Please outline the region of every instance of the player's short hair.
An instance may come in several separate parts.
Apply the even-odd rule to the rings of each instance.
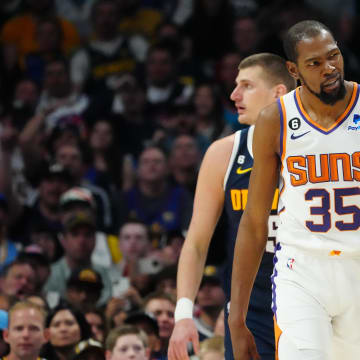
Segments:
[[[296,63],[298,56],[297,45],[300,41],[313,38],[317,36],[324,31],[328,32],[334,39],[334,37],[331,31],[327,26],[320,22],[315,20],[306,20],[297,23],[288,29],[283,39],[283,48],[288,60]]]
[[[243,59],[240,63],[238,69],[240,70],[251,67],[258,66],[262,68],[264,75],[264,79],[270,86],[274,86],[280,84],[284,84],[289,92],[296,87],[296,81],[289,73],[286,66],[286,60],[280,56],[275,54],[269,53],[256,53],[258,54],[251,55]]]
[[[139,328],[135,326],[131,325],[122,325],[120,326],[115,328],[110,331],[106,339],[105,344],[105,348],[111,352],[114,348],[118,339],[121,337],[128,335],[135,335],[140,339],[143,344],[143,345],[146,349],[148,346],[148,338],[145,332]]]
[[[19,310],[29,309],[33,309],[39,312],[43,318],[43,322],[44,328],[46,323],[47,313],[43,308],[36,304],[32,302],[25,300],[26,301],[21,301],[17,302],[10,308],[8,313],[9,313],[8,319],[9,323],[9,327],[10,329],[11,316],[13,313]]]

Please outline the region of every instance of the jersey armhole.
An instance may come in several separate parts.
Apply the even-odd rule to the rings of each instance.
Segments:
[[[233,163],[234,163],[237,152],[238,147],[239,147],[241,135],[241,130],[238,130],[235,134],[233,147],[229,163],[225,174],[223,186],[224,191],[225,191],[227,182],[228,179],[232,168]]]

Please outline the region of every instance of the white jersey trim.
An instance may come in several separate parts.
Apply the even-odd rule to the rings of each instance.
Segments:
[[[235,134],[233,147],[230,159],[224,179],[223,188],[225,192],[227,182],[232,168],[233,163],[234,163],[240,141],[241,135],[241,130],[240,130],[235,133]]]
[[[253,151],[252,147],[253,141],[253,135],[255,126],[253,124],[249,129],[248,133],[247,142],[247,147],[250,154],[253,159]]]

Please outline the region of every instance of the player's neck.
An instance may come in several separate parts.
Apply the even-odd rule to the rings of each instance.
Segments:
[[[300,89],[300,97],[302,105],[304,109],[311,119],[326,128],[332,125],[344,112],[348,106],[350,102],[352,96],[353,90],[353,83],[345,81],[346,94],[345,94],[344,98],[338,101],[334,105],[326,104],[308,90],[303,85]]]

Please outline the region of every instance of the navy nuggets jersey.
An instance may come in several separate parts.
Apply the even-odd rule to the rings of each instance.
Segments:
[[[253,164],[252,146],[252,142],[254,127],[252,127],[236,132],[235,136],[233,149],[227,171],[224,180],[225,204],[225,209],[227,221],[228,234],[227,241],[227,259],[224,271],[224,289],[228,301],[230,300],[232,268],[234,250],[239,223],[247,202],[249,179]],[[247,325],[254,336],[258,351],[263,360],[273,360],[275,355],[275,350],[273,326],[273,316],[271,308],[271,300],[272,296],[271,283],[271,276],[273,269],[273,256],[275,245],[275,232],[277,228],[277,219],[278,191],[276,191],[269,220],[268,242],[255,281],[251,295],[247,317]],[[228,314],[228,308],[225,308],[225,359],[233,359],[232,348],[227,322]],[[266,175],[263,180],[266,181]]]
[[[228,235],[227,244],[227,263],[225,273],[224,284],[226,296],[230,299],[231,279],[233,256],[239,223],[247,202],[249,179],[253,164],[252,147],[252,142],[254,127],[235,132],[235,136],[233,149],[227,171],[224,180],[225,202],[225,208],[227,220]],[[259,270],[254,286],[253,293],[257,289],[267,291],[271,290],[270,278],[273,267],[273,256],[275,244],[275,235],[277,215],[277,204],[278,192],[276,192],[274,199],[272,211],[269,222],[269,240]],[[259,307],[264,308],[264,302],[262,296],[255,302]]]
[[[280,243],[305,250],[330,255],[350,254],[359,256],[360,252],[359,238],[360,218],[360,106],[358,85],[353,82],[353,90],[350,102],[346,110],[334,123],[330,128],[326,129],[313,121],[303,108],[298,89],[287,94],[278,101],[281,117],[281,146],[280,153],[282,161],[281,175],[282,183],[279,208],[281,222],[279,230]]]

